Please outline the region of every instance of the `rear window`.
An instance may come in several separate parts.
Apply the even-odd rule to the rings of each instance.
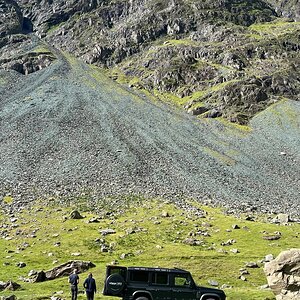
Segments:
[[[149,273],[145,271],[131,271],[130,274],[130,281],[141,282],[146,282],[144,283],[148,282],[148,275]]]
[[[152,276],[152,283],[154,284],[163,285],[167,285],[168,283],[168,273],[164,272],[161,272],[157,273],[153,273]]]
[[[108,267],[107,270],[106,274],[107,278],[108,276],[113,274],[117,274],[121,275],[125,280],[126,276],[126,272],[127,272],[126,268],[120,267]]]

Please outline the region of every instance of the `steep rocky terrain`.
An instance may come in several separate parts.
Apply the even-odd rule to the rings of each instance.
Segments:
[[[299,1],[192,1],[174,0],[170,2],[160,1],[35,1],[21,0],[13,5],[16,16],[5,26],[11,26],[10,33],[19,33],[23,30],[33,30],[40,37],[54,46],[79,57],[88,63],[109,67],[113,78],[128,83],[132,87],[146,90],[157,97],[170,99],[183,107],[190,113],[204,117],[217,117],[222,116],[233,122],[245,124],[258,112],[263,110],[271,104],[284,98],[299,100],[299,30]],[[24,60],[32,66],[27,67],[14,57],[14,62],[3,61],[2,66],[25,73],[43,67],[40,62],[44,59],[46,67],[51,61],[51,57],[46,53],[40,53]],[[3,43],[15,43],[26,42],[27,37],[19,36]],[[3,1],[3,5],[15,2]]]
[[[54,45],[58,45],[63,49],[80,57],[87,62],[102,66],[115,67],[114,78],[126,77],[127,82],[133,81],[130,85],[147,90],[159,97],[161,93],[170,93],[169,98],[174,98],[189,112],[206,117],[216,117],[222,115],[231,121],[243,124],[248,122],[251,117],[279,99],[285,97],[298,100],[299,96],[299,32],[299,23],[293,21],[299,20],[299,3],[295,1],[192,1],[174,0],[169,2],[163,1],[141,1],[19,1],[24,11],[24,15],[32,21],[38,34]],[[258,22],[266,25],[257,26]]]
[[[173,198],[192,196],[199,199],[208,199],[231,208],[269,212],[287,211],[294,216],[299,216],[299,103],[299,74],[300,28],[297,1],[179,1],[59,1],[0,0],[0,10],[3,16],[0,25],[0,142],[0,164],[1,194],[11,193],[15,198],[25,201],[38,197],[61,196],[137,193],[166,196]],[[179,104],[183,109],[164,104],[160,99]],[[241,124],[249,124],[250,128],[226,123],[224,119]],[[97,69],[84,63],[103,67]],[[184,110],[201,117],[190,116]],[[107,79],[104,73],[113,79]]]

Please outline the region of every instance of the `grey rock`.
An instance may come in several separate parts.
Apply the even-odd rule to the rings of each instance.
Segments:
[[[75,210],[71,212],[70,215],[70,219],[83,219],[83,216],[76,210]]]
[[[245,265],[245,267],[250,268],[259,268],[259,265],[255,262],[247,262]]]
[[[300,299],[300,249],[291,249],[286,251],[281,252],[275,259],[265,264],[264,269],[265,274],[267,278],[268,284],[271,289],[275,295],[276,299],[285,300],[295,300]]]
[[[233,224],[232,227],[232,229],[240,229],[240,226],[236,224]]]
[[[68,276],[72,273],[75,268],[79,274],[80,273],[85,272],[91,268],[96,267],[93,263],[89,261],[84,261],[77,260],[73,261],[70,261],[53,268],[53,269],[46,271],[41,271],[36,274],[38,275],[33,276],[27,280],[30,282],[41,282],[58,278]]]
[[[235,254],[240,253],[240,251],[238,249],[234,248],[229,250],[231,251],[230,252],[234,253]]]
[[[215,287],[219,286],[219,283],[217,281],[213,280],[208,280],[209,285],[211,286],[215,286]]]
[[[272,220],[273,223],[286,224],[290,221],[290,218],[288,214],[280,213],[282,214],[279,214],[274,218]]]
[[[37,275],[38,272],[35,270],[30,270],[28,274],[28,278],[29,277]]]
[[[3,300],[17,300],[17,297],[15,295],[11,295],[9,296],[1,296],[0,299]]]
[[[22,262],[18,262],[16,265],[17,267],[22,268],[26,267],[26,263]]]
[[[280,239],[282,237],[279,235],[264,235],[263,238],[265,240],[273,241],[276,240]]]
[[[229,246],[234,244],[235,243],[237,242],[233,239],[229,239],[228,241],[224,242],[221,243],[222,246]]]
[[[110,234],[114,234],[117,232],[113,229],[107,228],[109,229],[103,229],[99,231],[102,236],[105,236]]]
[[[21,286],[21,285],[15,282],[11,281],[4,282],[0,281],[0,291],[7,290],[14,291],[20,288]]]
[[[273,254],[269,254],[265,256],[264,261],[265,262],[272,262],[270,261],[274,260],[274,255]]]

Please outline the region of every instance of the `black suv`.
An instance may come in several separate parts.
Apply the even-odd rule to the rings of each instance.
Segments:
[[[107,266],[103,295],[121,297],[125,300],[199,300],[226,300],[226,295],[222,290],[197,286],[196,285],[190,273],[190,272],[180,269],[154,268],[136,267]]]

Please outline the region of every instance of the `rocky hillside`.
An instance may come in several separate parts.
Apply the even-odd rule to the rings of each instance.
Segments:
[[[300,27],[297,1],[197,1],[189,0],[157,1],[121,1],[0,0],[1,21],[0,26],[0,170],[1,194],[11,194],[18,199],[55,196],[139,193],[172,197],[190,196],[215,201],[231,209],[256,210],[263,212],[287,211],[295,216],[300,215],[298,204],[299,190],[299,92],[300,86],[299,75]],[[172,102],[180,106],[181,110],[157,100]],[[249,124],[251,127],[240,127],[236,123]],[[107,74],[114,80],[109,80],[103,73]]]
[[[260,0],[250,1],[231,0],[197,1],[185,0],[161,1],[155,0],[121,1],[37,1],[19,0],[18,3],[26,20],[25,24],[28,29],[31,21],[34,30],[40,37],[63,50],[82,58],[86,62],[110,68],[113,78],[128,83],[132,87],[146,90],[157,97],[174,101],[192,114],[204,117],[217,117],[222,116],[233,122],[245,124],[258,112],[263,110],[271,104],[283,98],[299,100],[299,37],[299,1],[264,1]]]

